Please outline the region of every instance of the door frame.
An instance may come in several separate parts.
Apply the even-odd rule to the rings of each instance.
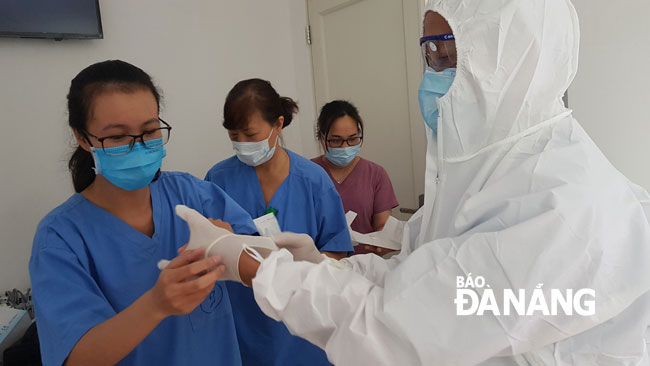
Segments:
[[[422,22],[426,0],[415,1],[411,0],[401,0],[404,29],[405,58],[407,67],[406,74],[408,109],[411,146],[412,182],[414,195],[411,202],[418,202],[418,196],[424,192],[424,177],[426,150],[426,139],[424,124],[419,107],[418,97],[418,90],[422,75],[422,63],[418,41],[422,33]],[[318,113],[317,94],[316,87],[317,83],[313,60],[313,51],[311,45],[308,45],[308,60],[310,69],[311,103],[314,112],[312,121],[315,121]],[[311,25],[312,21],[309,17],[309,0],[303,0],[305,18],[307,20],[303,32]],[[340,5],[347,6],[364,0],[348,0]],[[311,138],[315,140],[316,133],[315,122],[310,130]],[[303,133],[304,137],[308,133]]]

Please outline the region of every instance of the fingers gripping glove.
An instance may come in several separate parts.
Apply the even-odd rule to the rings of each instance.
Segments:
[[[239,259],[243,251],[247,252],[255,259],[260,261],[278,248],[270,238],[263,237],[234,234],[227,230],[216,226],[198,212],[184,205],[176,205],[176,214],[188,223],[190,231],[190,236],[187,249],[192,250],[205,248],[205,257],[216,256],[220,256],[226,267],[226,272],[221,276],[220,280],[229,280],[241,282],[238,267]]]
[[[286,232],[276,235],[270,237],[274,241],[278,248],[284,248],[291,252],[295,261],[305,261],[315,263],[319,263],[328,258],[319,252],[311,237],[306,234],[298,234]]]

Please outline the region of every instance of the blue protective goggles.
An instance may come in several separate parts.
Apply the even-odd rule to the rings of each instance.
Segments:
[[[438,72],[450,68],[455,68],[457,61],[455,38],[452,33],[446,33],[448,34],[435,35],[423,37],[420,38],[420,45],[422,53],[424,70],[428,67]]]

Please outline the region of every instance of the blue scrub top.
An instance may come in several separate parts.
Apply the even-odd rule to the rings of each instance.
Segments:
[[[154,286],[160,273],[156,263],[161,259],[170,259],[177,256],[177,250],[189,240],[188,225],[174,214],[176,204],[184,204],[211,218],[219,218],[230,223],[237,233],[255,233],[256,229],[249,215],[217,186],[184,173],[163,172],[150,186],[155,231],[153,237],[146,236],[115,216],[87,200],[82,194],[76,194],[51,212],[39,223],[29,264],[43,364],[48,365],[61,365],[79,340],[88,330],[117,314]],[[218,282],[204,302],[188,315],[167,317],[118,365],[242,365],[228,293],[224,282]]]
[[[349,234],[340,197],[326,172],[318,165],[286,149],[290,159],[290,171],[288,176],[275,193],[267,207],[255,169],[243,163],[234,156],[215,165],[206,175],[206,180],[214,182],[225,191],[254,218],[265,215],[267,209],[277,209],[277,217],[281,230],[299,233],[305,233],[311,236],[320,251],[351,252],[353,248]],[[330,365],[324,351],[301,338],[292,336],[284,325],[264,315],[255,301],[251,289],[234,282],[226,282],[234,314],[242,360],[245,365]]]

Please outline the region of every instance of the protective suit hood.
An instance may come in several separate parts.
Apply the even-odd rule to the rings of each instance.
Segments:
[[[564,106],[562,98],[576,74],[578,62],[579,30],[577,14],[569,0],[538,1],[516,0],[481,1],[463,0],[431,0],[426,5],[425,12],[432,11],[437,12],[447,20],[455,35],[458,61],[456,78],[448,94],[439,100],[440,114],[438,137],[439,149],[442,159],[461,160],[510,137],[525,133],[531,128],[570,112]]]

